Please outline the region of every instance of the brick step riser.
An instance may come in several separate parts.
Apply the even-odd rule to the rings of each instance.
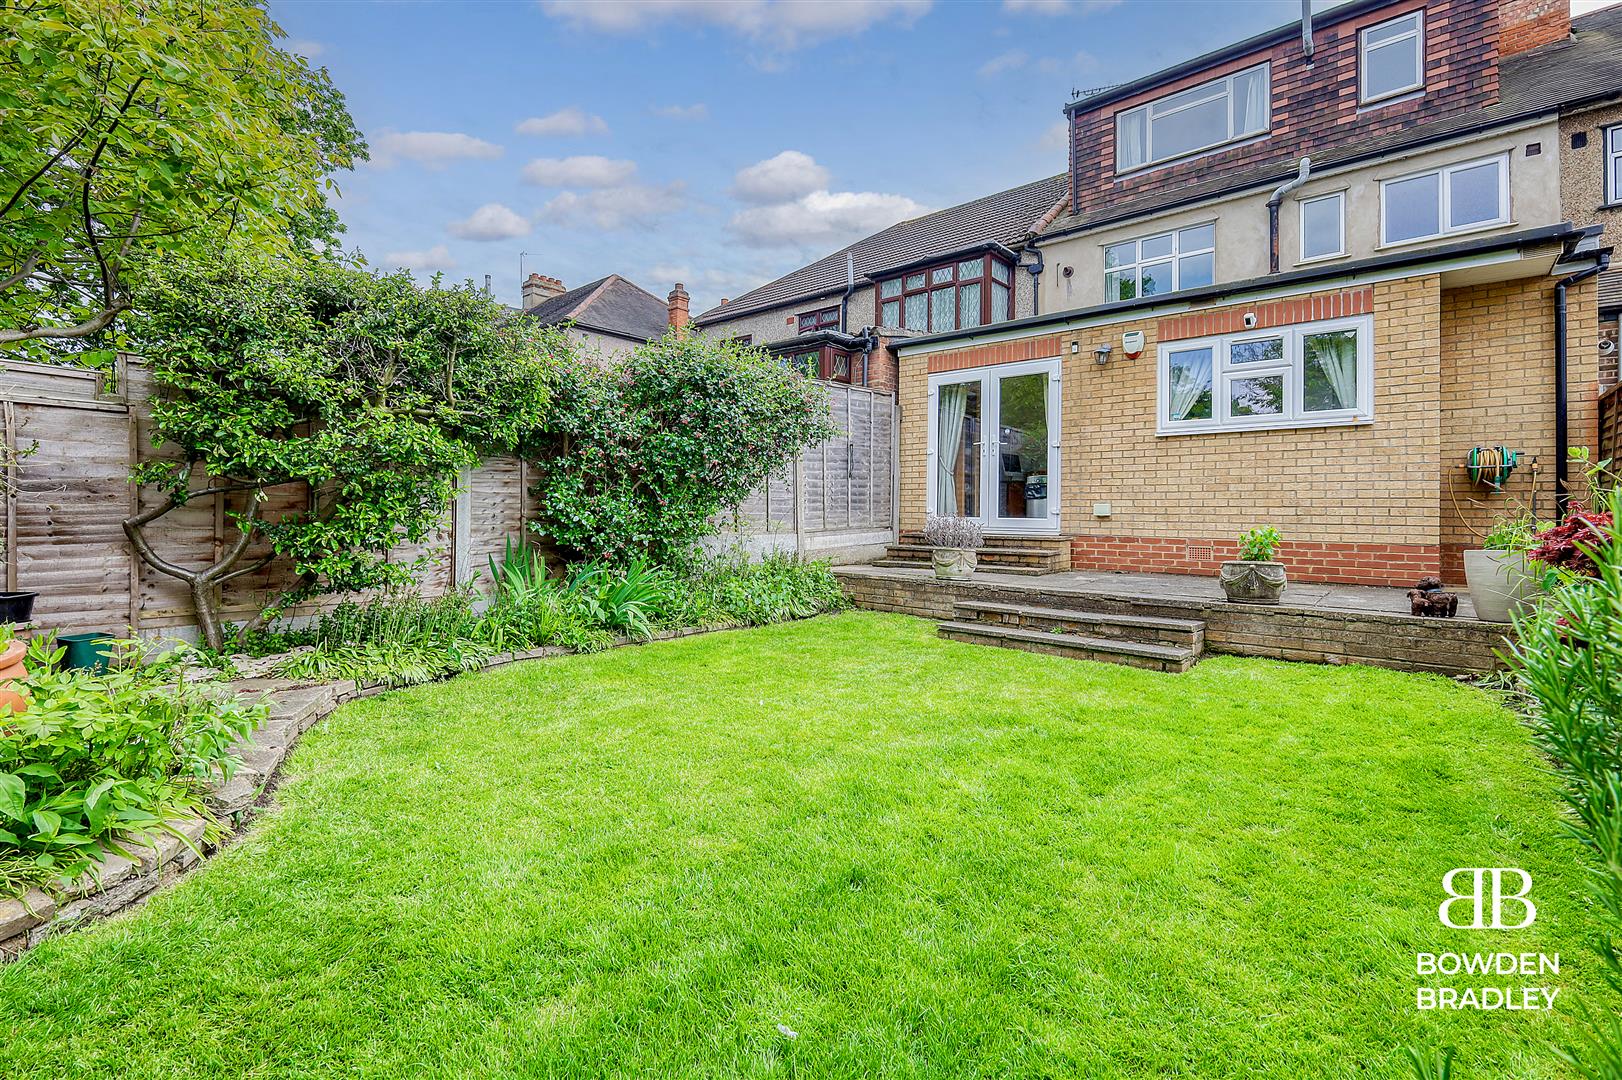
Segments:
[[[1197,655],[1203,651],[1203,632],[1120,624],[1110,620],[1107,615],[1078,612],[1069,617],[1053,617],[1024,614],[1013,615],[976,611],[960,611],[955,614],[956,621],[969,621],[991,625],[1046,632],[1056,629],[1072,634],[1147,644],[1167,645],[1187,648]]]
[[[1012,649],[1045,655],[1053,655],[1073,659],[1089,660],[1169,673],[1183,673],[1193,666],[1194,657],[1183,661],[1168,661],[1155,658],[1108,652],[1080,647],[1057,640],[1052,645],[1001,638],[964,634],[942,627],[939,631],[940,636],[954,641]]]
[[[978,557],[977,564],[983,566],[1024,566],[1054,569],[1059,560],[1059,553],[1034,551],[983,553]],[[886,559],[913,561],[920,565],[928,565],[931,561],[928,555],[902,547],[891,546],[886,549]]]

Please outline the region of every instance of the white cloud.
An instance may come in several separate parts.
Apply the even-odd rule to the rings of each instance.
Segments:
[[[802,151],[786,150],[771,158],[758,162],[739,171],[734,178],[733,193],[745,202],[765,204],[786,202],[828,188],[830,176],[828,170]]]
[[[1000,54],[982,64],[978,70],[978,74],[983,78],[992,78],[1006,71],[1015,70],[1021,67],[1026,63],[1028,58],[1026,53],[1020,50],[1012,50]]]
[[[495,159],[502,155],[503,147],[463,133],[449,132],[385,132],[376,139],[372,147],[372,164],[379,167],[389,167],[401,159],[414,161],[432,169],[443,168],[448,162],[464,159]]]
[[[1029,13],[1041,15],[1061,15],[1076,12],[1087,14],[1109,10],[1120,5],[1124,0],[1003,0],[1003,9],[1010,13]]]
[[[779,205],[753,207],[739,211],[731,218],[730,229],[744,244],[756,247],[789,247],[838,246],[925,212],[927,208],[903,195],[868,192],[832,192],[820,190]]]
[[[676,104],[654,107],[653,111],[656,115],[670,119],[681,121],[700,121],[708,119],[708,109],[705,103],[696,103],[689,105],[680,105]]]
[[[403,268],[415,271],[449,271],[455,268],[457,264],[445,244],[438,244],[425,251],[402,251],[386,253],[381,262],[388,268]]]
[[[638,167],[634,161],[591,155],[584,155],[558,159],[545,158],[532,160],[522,171],[522,178],[525,182],[542,186],[601,188],[625,184],[635,173]]]
[[[593,228],[610,231],[637,224],[646,225],[681,208],[684,187],[678,183],[665,186],[630,184],[584,192],[564,191],[541,206],[540,216],[561,225],[578,228]]]
[[[479,207],[467,219],[450,223],[447,228],[451,235],[464,239],[479,241],[494,241],[510,239],[527,235],[531,230],[530,222],[503,204],[492,202]]]
[[[570,106],[541,117],[530,117],[516,125],[516,131],[521,134],[535,136],[578,136],[607,134],[609,129],[605,120],[599,115],[587,113],[575,106]]]
[[[324,43],[313,40],[288,40],[285,44],[285,49],[310,59],[318,57],[324,52],[326,47]]]
[[[620,33],[644,31],[669,20],[708,24],[735,32],[753,41],[784,51],[834,37],[859,33],[880,22],[895,21],[908,26],[931,8],[931,0],[774,0],[564,0],[543,0],[542,9],[549,15],[564,19],[577,28]]]
[[[1052,123],[1043,133],[1037,142],[1038,148],[1046,152],[1063,153],[1068,154],[1068,142],[1070,129],[1068,121],[1062,119]]]

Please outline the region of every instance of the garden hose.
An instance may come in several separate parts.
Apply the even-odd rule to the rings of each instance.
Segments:
[[[1492,447],[1474,447],[1467,454],[1467,465],[1472,482],[1485,485],[1495,491],[1500,491],[1510,475],[1519,463],[1519,452],[1501,445]]]

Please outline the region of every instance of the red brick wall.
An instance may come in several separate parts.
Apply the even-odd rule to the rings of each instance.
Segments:
[[[1501,56],[1508,56],[1565,38],[1570,35],[1570,0],[1501,0],[1499,11],[1501,29],[1499,51]]]
[[[1387,586],[1418,581],[1422,577],[1438,574],[1442,567],[1442,553],[1437,545],[1420,545],[1284,542],[1278,557],[1293,580],[1304,582],[1331,582]],[[1222,562],[1238,558],[1238,545],[1234,539],[1194,539],[1161,537],[1084,535],[1072,538],[1072,568],[1080,570],[1123,570],[1216,576]],[[1462,581],[1462,573],[1448,580]]]
[[[1476,110],[1497,101],[1499,25],[1496,0],[1399,0],[1354,18],[1332,23],[1333,11],[1321,16],[1316,32],[1313,64],[1304,63],[1298,34],[1265,49],[1074,116],[1072,123],[1072,189],[1076,214],[1092,214],[1118,202],[1172,191],[1218,171],[1272,164],[1284,167],[1302,157],[1449,115]],[[1270,135],[1234,147],[1140,170],[1123,178],[1115,176],[1115,113],[1253,65],[1271,60],[1272,124]],[[1359,111],[1358,30],[1422,7],[1426,10],[1426,88],[1421,96]],[[1515,3],[1537,3],[1551,0],[1508,0]]]
[[[1244,332],[1248,329],[1259,329],[1368,314],[1373,310],[1373,287],[1366,287],[1310,296],[1171,317],[1158,320],[1156,340],[1165,341]],[[1246,327],[1245,315],[1254,315],[1254,323]]]

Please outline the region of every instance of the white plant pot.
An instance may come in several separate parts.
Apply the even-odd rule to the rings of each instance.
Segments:
[[[933,549],[932,556],[933,565],[936,577],[943,580],[967,580],[977,567],[977,553],[974,549],[937,547]]]
[[[1494,550],[1474,549],[1463,551],[1463,558],[1467,586],[1477,617],[1485,621],[1507,623],[1515,615],[1528,613],[1539,590],[1538,579],[1528,570],[1524,555]]]

